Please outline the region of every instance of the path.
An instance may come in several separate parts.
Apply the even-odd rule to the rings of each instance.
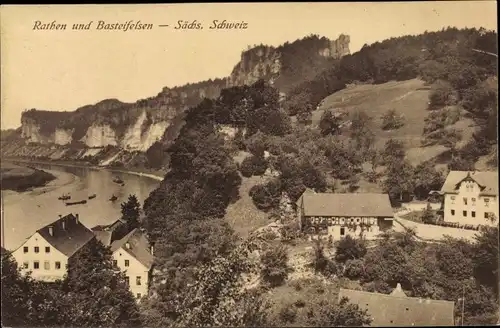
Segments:
[[[473,240],[478,231],[473,230],[469,230],[431,225],[424,224],[411,221],[401,218],[397,212],[394,216],[395,221],[394,228],[397,231],[403,231],[407,228],[411,228],[415,229],[417,236],[424,240],[432,241],[437,240],[442,240],[445,235],[448,235],[455,238],[464,238],[469,240]]]

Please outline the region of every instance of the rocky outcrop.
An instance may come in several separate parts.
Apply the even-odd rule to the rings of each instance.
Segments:
[[[228,78],[210,80],[171,88],[165,87],[155,96],[132,103],[125,103],[115,99],[109,99],[79,108],[72,112],[58,112],[33,109],[23,112],[21,120],[21,132],[22,144],[12,148],[10,142],[5,153],[9,156],[21,156],[76,160],[94,158],[109,164],[118,161],[129,162],[141,157],[137,152],[145,152],[159,142],[165,147],[171,140],[175,139],[183,123],[183,113],[186,109],[197,105],[205,98],[217,98],[222,89],[227,87],[252,84],[262,78],[280,89],[280,97],[284,99],[288,88],[297,83],[314,77],[317,72],[331,64],[331,60],[336,60],[349,53],[349,36],[342,35],[336,40],[311,36],[277,47],[261,45],[242,52],[241,58]],[[230,126],[222,128],[222,132],[229,138],[234,138],[235,130]],[[106,158],[102,160],[103,151],[111,146],[116,151],[112,154],[106,153]],[[33,144],[44,145],[38,148]]]

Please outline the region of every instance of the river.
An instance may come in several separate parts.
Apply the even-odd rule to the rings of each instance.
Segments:
[[[4,248],[12,250],[18,247],[38,229],[58,219],[60,215],[74,214],[78,213],[82,223],[89,228],[102,224],[111,223],[120,217],[121,203],[125,202],[130,194],[135,194],[142,204],[152,190],[158,187],[159,181],[149,177],[120,172],[115,172],[85,168],[46,164],[37,164],[32,166],[42,169],[58,177],[44,187],[21,193],[10,191],[2,190],[2,207],[5,232]],[[71,194],[71,201],[87,200],[86,204],[66,206],[64,202],[57,199],[63,194]],[[116,176],[126,183],[122,186],[112,181]],[[108,200],[113,194],[118,198],[114,203]],[[97,194],[96,198],[88,200],[88,195]]]

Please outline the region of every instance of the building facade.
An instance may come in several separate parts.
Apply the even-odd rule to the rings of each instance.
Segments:
[[[460,224],[481,225],[498,225],[498,172],[478,172],[456,171],[450,171],[440,193],[444,195],[443,214],[443,219],[447,222],[456,222]]]
[[[393,225],[393,211],[390,204],[389,196],[386,194],[362,193],[345,194],[329,193],[321,193],[305,192],[296,203],[298,215],[298,219],[301,230],[311,235],[331,236],[335,241],[348,235],[355,237],[362,236],[367,239],[374,239],[381,233],[391,229]]]
[[[19,247],[12,254],[23,274],[30,272],[34,279],[51,282],[51,281],[62,280],[67,273],[68,261],[90,241],[94,236],[93,232],[82,224],[79,220],[78,214],[69,214],[45,226],[38,230],[32,235]]]
[[[153,261],[153,249],[150,247],[145,235],[138,229],[134,229],[122,238],[111,243],[111,249],[113,253],[114,264],[118,267],[125,273],[130,290],[135,297],[139,300],[143,297],[148,295],[149,285],[151,280],[151,276]]]

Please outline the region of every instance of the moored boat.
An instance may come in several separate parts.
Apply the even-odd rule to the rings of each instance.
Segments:
[[[109,201],[113,201],[112,202],[117,200],[117,198],[114,194],[109,200]]]
[[[75,205],[82,204],[86,204],[87,202],[87,200],[83,200],[81,201],[72,202],[68,202],[64,203],[67,205],[65,206]]]
[[[89,195],[88,199],[92,199],[96,198],[96,194],[94,194],[90,196]]]

